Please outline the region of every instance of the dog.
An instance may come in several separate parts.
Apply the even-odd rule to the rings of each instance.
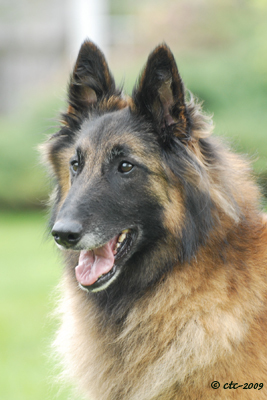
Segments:
[[[51,198],[51,232],[64,257],[65,267],[62,281],[61,324],[55,343],[68,377],[76,382],[77,387],[91,400],[134,400],[267,399],[267,273],[267,224],[260,205],[261,197],[247,161],[232,152],[217,138],[212,135],[213,127],[211,118],[204,114],[198,101],[185,89],[172,53],[166,44],[161,44],[152,51],[131,96],[127,97],[117,88],[104,56],[95,44],[87,39],[82,45],[68,87],[68,107],[62,118],[60,130],[49,138],[43,146],[43,153],[55,180],[55,190]]]

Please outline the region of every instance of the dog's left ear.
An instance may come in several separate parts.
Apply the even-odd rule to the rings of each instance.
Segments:
[[[187,139],[189,135],[189,118],[185,102],[184,88],[183,83],[180,77],[174,57],[167,45],[164,44],[157,47],[150,55],[144,70],[140,78],[138,85],[134,88],[132,98],[133,96],[134,107],[138,112],[144,115],[152,121],[155,128],[161,136],[164,141],[168,139],[170,132],[181,139]]]

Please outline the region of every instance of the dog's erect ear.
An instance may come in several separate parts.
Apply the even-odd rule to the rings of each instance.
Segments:
[[[183,82],[180,77],[174,57],[167,45],[164,44],[157,47],[150,55],[144,70],[142,73],[138,84],[133,91],[133,100],[135,109],[142,114],[151,119],[154,125],[155,129],[159,132],[163,139],[169,136],[170,132],[182,139],[186,139],[189,135],[189,118],[186,107]]]
[[[81,46],[73,72],[70,81],[68,94],[69,108],[68,113],[73,115],[82,115],[87,112],[92,106],[104,97],[113,95],[115,91],[115,83],[113,77],[110,72],[105,58],[103,54],[93,42],[86,40]]]

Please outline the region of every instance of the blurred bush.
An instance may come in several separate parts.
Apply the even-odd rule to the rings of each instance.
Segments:
[[[57,129],[58,124],[57,119],[62,102],[49,92],[45,94],[40,93],[38,99],[34,96],[26,99],[19,111],[12,115],[0,118],[0,208],[5,209],[25,209],[42,208],[50,190],[50,183],[47,175],[41,163],[41,158],[38,151],[38,145],[44,141],[47,136]]]

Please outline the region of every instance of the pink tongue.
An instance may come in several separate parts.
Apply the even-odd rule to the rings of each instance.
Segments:
[[[103,246],[93,250],[82,250],[79,257],[79,261],[77,267],[75,268],[76,278],[79,283],[85,286],[89,286],[96,282],[100,276],[109,272],[112,268],[114,264],[114,255],[113,251],[116,243],[117,243],[117,237],[111,240]]]

